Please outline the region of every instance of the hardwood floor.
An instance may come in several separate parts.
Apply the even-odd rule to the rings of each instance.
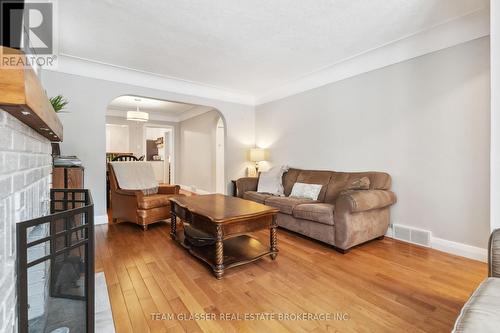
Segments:
[[[487,275],[486,264],[389,239],[374,241],[342,255],[327,246],[280,229],[278,233],[279,254],[276,261],[266,258],[251,264],[228,270],[222,280],[216,280],[207,266],[195,259],[169,238],[169,225],[165,223],[153,224],[146,233],[134,224],[123,223],[114,225],[96,227],[96,270],[105,272],[115,325],[117,332],[368,332],[449,332],[461,307],[471,293]],[[151,313],[164,313],[163,319],[177,313],[200,315],[208,313],[218,316],[222,314],[261,314],[261,318],[250,320],[183,320],[179,317],[172,320],[153,320]],[[334,313],[347,314],[347,320],[264,320],[269,314]],[[268,233],[263,232],[256,235],[263,242],[268,242]]]

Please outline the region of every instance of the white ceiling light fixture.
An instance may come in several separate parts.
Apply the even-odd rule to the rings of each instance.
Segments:
[[[141,122],[147,122],[149,119],[149,114],[145,112],[141,112],[139,109],[139,102],[142,100],[137,98],[134,100],[137,102],[136,111],[127,111],[127,120]]]

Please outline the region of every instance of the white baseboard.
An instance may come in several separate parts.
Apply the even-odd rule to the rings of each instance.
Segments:
[[[484,262],[487,262],[488,258],[488,253],[487,249],[473,246],[461,243],[451,241],[431,236],[431,241],[430,248],[454,255],[465,257],[467,258]],[[385,236],[390,238],[394,238],[393,231],[390,226]],[[397,239],[400,241],[404,241],[406,240]],[[423,245],[417,244],[415,244],[421,246]],[[414,243],[408,242],[412,244]]]
[[[197,194],[203,195],[204,194],[212,194],[212,192],[207,191],[197,188],[193,186],[183,185],[178,185],[182,188],[181,189],[188,191],[193,192]]]
[[[94,225],[97,225],[108,224],[108,215],[106,214],[102,215],[95,215],[94,218]]]
[[[448,253],[484,262],[487,262],[488,258],[488,253],[487,249],[485,249],[465,244],[451,241],[435,237],[431,237],[431,248],[442,251]]]

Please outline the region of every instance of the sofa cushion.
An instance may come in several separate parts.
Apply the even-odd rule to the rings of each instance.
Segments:
[[[293,217],[313,221],[329,225],[334,225],[334,206],[330,204],[322,203],[308,203],[304,204],[300,204],[295,206],[293,210]]]
[[[497,332],[500,325],[500,318],[499,314],[500,304],[500,278],[489,278],[484,281],[480,285],[469,299],[462,309],[460,314],[455,324],[453,332],[457,333],[488,332]]]
[[[246,191],[243,195],[243,199],[250,200],[259,203],[264,204],[265,200],[273,195],[266,193],[261,193],[254,191]]]
[[[302,170],[290,168],[283,176],[283,181],[282,181],[284,188],[284,192],[285,196],[289,196],[291,193],[293,186],[297,180],[298,175],[299,175]]]
[[[138,202],[138,208],[141,209],[149,209],[156,208],[164,206],[169,206],[170,204],[170,198],[174,197],[175,195],[154,194],[156,195],[150,195],[142,197]]]
[[[285,197],[271,196],[265,200],[265,205],[267,205],[279,209],[281,213],[292,215],[294,207],[300,204],[307,203],[313,203],[318,202],[310,199],[299,198]]]

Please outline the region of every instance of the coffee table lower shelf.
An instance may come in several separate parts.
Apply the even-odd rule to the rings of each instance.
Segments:
[[[253,262],[265,256],[269,255],[274,259],[278,253],[278,251],[271,251],[269,246],[263,245],[260,241],[253,237],[248,235],[240,235],[223,241],[223,265],[224,270],[230,268]],[[194,246],[185,240],[183,229],[177,230],[175,240],[192,255],[208,264],[212,269],[216,277],[220,278],[221,274],[217,275],[216,271],[215,256],[215,245],[198,246]]]

